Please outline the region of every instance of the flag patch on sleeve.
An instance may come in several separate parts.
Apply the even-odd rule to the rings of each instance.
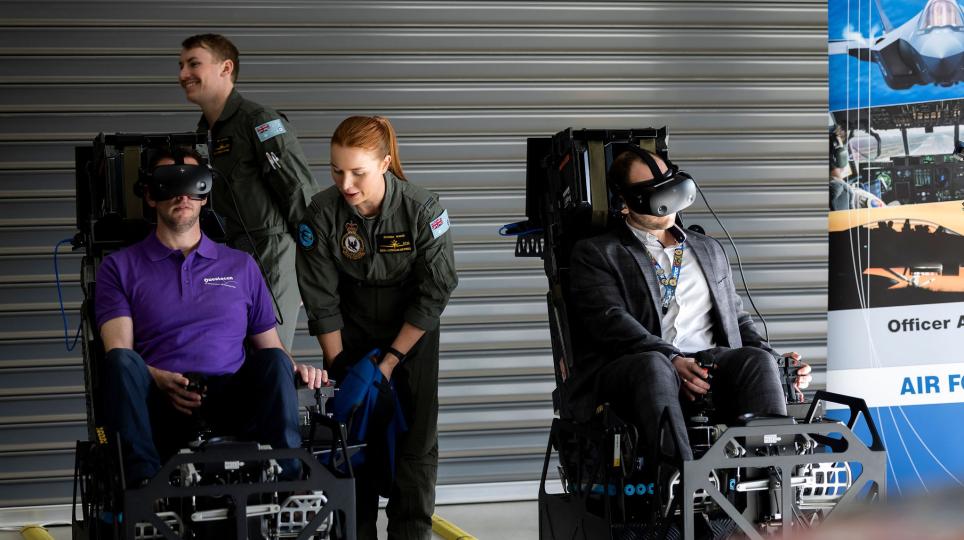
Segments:
[[[255,128],[256,133],[260,141],[264,142],[276,136],[286,133],[286,130],[281,119],[275,119],[257,126]]]
[[[430,227],[434,238],[437,239],[448,231],[450,224],[449,217],[446,209],[441,214],[430,222]]]

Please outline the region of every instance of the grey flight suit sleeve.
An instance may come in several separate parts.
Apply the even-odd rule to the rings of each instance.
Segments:
[[[416,248],[417,252],[412,273],[417,292],[414,302],[405,310],[404,317],[405,321],[423,330],[432,331],[438,326],[440,316],[458,282],[455,265],[452,235],[447,212],[440,206],[434,196],[422,204],[417,217]]]
[[[297,235],[299,225],[305,218],[306,210],[310,200],[320,189],[310,171],[307,160],[293,128],[282,115],[267,108],[255,113],[251,116],[256,158],[261,165],[267,185],[275,197],[280,211],[292,235]]]
[[[331,249],[332,240],[324,235],[329,229],[319,225],[317,208],[314,202],[308,208],[308,217],[299,227],[298,247],[296,269],[300,292],[308,319],[309,335],[317,335],[340,330],[344,325],[340,309],[340,297],[338,292],[339,274]]]

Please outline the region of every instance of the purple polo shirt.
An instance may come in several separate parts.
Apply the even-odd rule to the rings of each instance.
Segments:
[[[153,232],[143,241],[106,257],[98,269],[95,291],[95,309],[98,328],[111,319],[124,316],[133,318],[134,348],[150,366],[179,373],[194,372],[209,374],[235,373],[244,361],[243,344],[246,336],[258,334],[275,327],[275,318],[271,298],[259,269],[250,255],[214,242],[202,234],[199,246],[186,257],[178,250],[165,247]]]

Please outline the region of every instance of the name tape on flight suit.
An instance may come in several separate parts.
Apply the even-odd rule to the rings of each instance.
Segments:
[[[218,156],[230,153],[232,144],[232,137],[229,136],[216,139],[213,143],[212,156]]]
[[[394,233],[380,234],[376,236],[377,249],[378,253],[397,253],[410,252],[413,250],[410,232],[398,232]]]
[[[275,119],[255,127],[256,134],[262,143],[276,136],[286,133],[286,129],[284,127],[281,119]]]
[[[440,216],[431,221],[430,226],[433,236],[436,240],[438,238],[447,232],[450,226],[449,215],[445,209]]]

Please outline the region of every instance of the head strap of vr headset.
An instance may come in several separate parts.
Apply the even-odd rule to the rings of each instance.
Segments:
[[[628,145],[629,151],[633,152],[647,167],[654,178],[650,181],[655,185],[673,177],[679,168],[667,158],[669,157],[659,156],[667,168],[666,172],[661,171],[658,163],[651,153],[634,144]],[[625,184],[629,181],[628,177],[621,179],[613,179],[612,185],[617,193],[621,193]]]
[[[174,162],[173,164],[159,166],[155,165],[141,170],[142,185],[135,185],[135,194],[142,197],[144,192],[143,186],[147,186],[149,190],[158,190],[157,196],[169,198],[168,196],[176,196],[184,194],[206,196],[210,193],[213,181],[211,168],[203,164],[203,159],[198,159],[199,164],[185,164],[184,159],[187,153],[171,139],[166,147]],[[183,171],[185,167],[192,171],[191,176],[175,179],[175,186],[174,193],[170,193],[167,188],[158,185],[158,179],[154,173],[159,169],[166,169],[171,167],[180,167]],[[154,158],[155,162],[160,160]]]
[[[690,175],[681,170],[667,158],[659,157],[666,165],[666,171],[661,171],[656,158],[651,154],[631,144],[630,149],[650,170],[653,180],[638,182],[630,182],[628,178],[619,179],[610,177],[610,185],[614,187],[613,191],[621,197],[630,210],[642,214],[661,216],[678,212],[690,206],[695,198],[696,187],[695,182]]]

